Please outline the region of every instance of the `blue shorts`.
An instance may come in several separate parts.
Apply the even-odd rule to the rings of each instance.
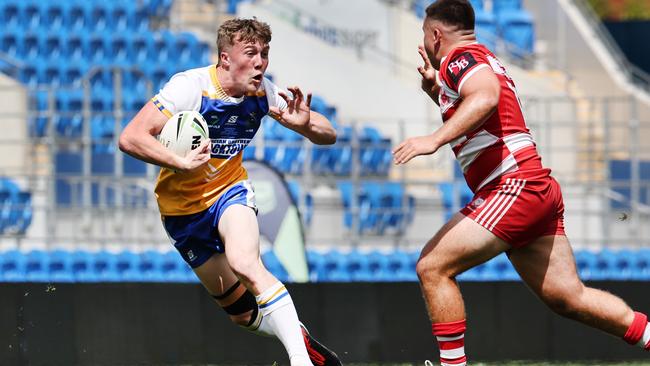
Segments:
[[[257,213],[254,191],[249,181],[241,181],[231,187],[217,199],[215,203],[205,211],[193,214],[180,216],[163,216],[163,225],[172,242],[183,258],[193,269],[205,263],[214,253],[223,253],[225,248],[218,231],[218,222],[226,208],[234,204],[239,204],[250,207]]]

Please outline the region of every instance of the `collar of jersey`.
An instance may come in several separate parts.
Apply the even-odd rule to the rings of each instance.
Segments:
[[[223,89],[220,84],[218,77],[216,64],[210,67],[210,76],[218,98],[227,102],[235,103],[239,103],[243,101],[244,97],[237,98],[228,95]]]

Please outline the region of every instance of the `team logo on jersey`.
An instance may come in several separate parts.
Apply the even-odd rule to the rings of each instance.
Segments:
[[[234,115],[230,117],[229,118],[226,123],[227,124],[236,124],[237,122],[238,116],[236,115]]]
[[[480,198],[478,198],[471,202],[470,206],[474,209],[476,209],[480,207],[485,201],[484,199],[479,197]]]
[[[447,67],[447,74],[456,86],[464,74],[475,65],[478,63],[472,54],[468,52],[464,52],[454,57],[448,64]]]
[[[190,250],[187,252],[187,256],[190,262],[191,261],[192,261],[196,259],[196,257],[192,250]]]

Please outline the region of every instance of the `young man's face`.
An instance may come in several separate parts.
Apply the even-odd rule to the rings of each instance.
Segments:
[[[441,60],[440,49],[441,33],[440,29],[435,26],[438,22],[425,18],[423,25],[424,40],[423,41],[426,53],[433,67],[438,71],[440,66]]]
[[[228,69],[237,90],[243,93],[253,93],[258,90],[262,82],[264,74],[268,66],[269,61],[268,57],[270,48],[268,44],[263,44],[259,42],[251,43],[245,43],[241,41],[235,41],[234,45],[227,51],[227,61]]]

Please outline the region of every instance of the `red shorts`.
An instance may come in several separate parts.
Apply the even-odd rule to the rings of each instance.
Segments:
[[[553,235],[565,235],[563,218],[564,212],[564,205],[560,187],[556,180],[549,176],[538,178],[528,179],[524,176],[514,173],[499,178],[479,190],[474,196],[471,202],[459,212],[472,219],[515,248],[523,246],[542,236]]]

